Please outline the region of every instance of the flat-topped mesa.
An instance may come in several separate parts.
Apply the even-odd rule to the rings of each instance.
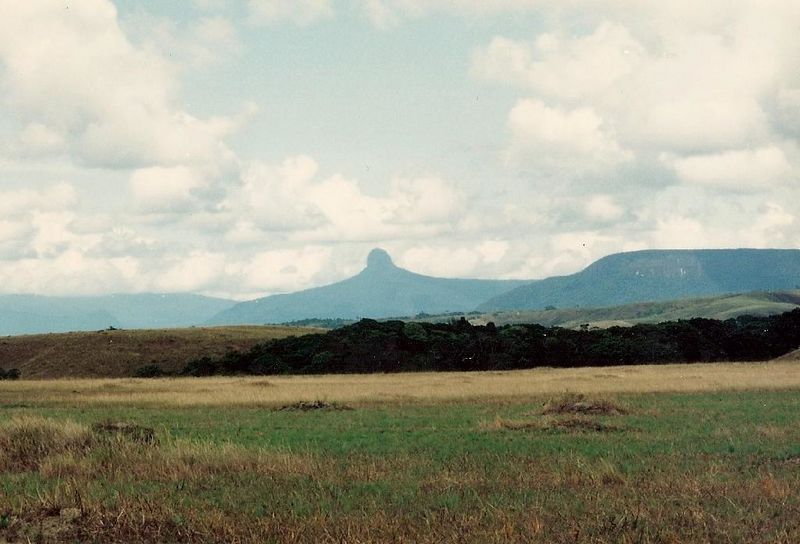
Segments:
[[[367,270],[373,271],[392,270],[397,268],[390,256],[384,249],[376,248],[371,250],[367,258]]]

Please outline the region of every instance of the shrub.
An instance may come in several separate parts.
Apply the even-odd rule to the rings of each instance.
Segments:
[[[220,374],[222,369],[219,361],[214,360],[206,356],[201,358],[190,361],[184,368],[181,373],[185,375],[197,377],[206,376],[210,376]]]
[[[158,365],[154,364],[149,364],[138,368],[134,372],[134,376],[138,378],[154,378],[163,376],[166,374]]]
[[[0,380],[18,380],[21,376],[19,369],[13,368],[8,370],[0,369]]]

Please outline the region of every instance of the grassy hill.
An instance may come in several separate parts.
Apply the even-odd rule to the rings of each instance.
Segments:
[[[798,349],[780,357],[776,360],[791,361],[800,361],[800,349]]]
[[[254,345],[272,339],[318,332],[318,329],[280,326],[231,326],[225,327],[150,330],[114,330],[18,336],[0,338],[0,369],[19,368],[24,379],[33,378],[40,379],[92,377],[130,377],[140,366],[156,364],[166,371],[179,371],[190,360],[203,356],[220,356],[231,350],[245,351]]]
[[[567,328],[576,328],[583,324],[604,328],[617,325],[622,326],[630,326],[639,323],[654,323],[699,317],[723,320],[744,315],[767,316],[790,311],[800,306],[800,289],[790,291],[760,292],[674,300],[675,301],[637,303],[618,306],[585,309],[573,308],[542,310],[516,310],[473,313],[466,316],[472,324],[484,324],[490,321],[497,325],[523,323],[537,323],[547,326],[559,326]],[[414,320],[433,322],[446,321],[454,316],[428,316]]]

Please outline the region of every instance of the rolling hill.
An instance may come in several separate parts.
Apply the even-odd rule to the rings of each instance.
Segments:
[[[594,327],[629,326],[641,323],[653,323],[699,318],[723,320],[744,315],[765,316],[780,314],[800,307],[800,291],[782,291],[778,292],[761,292],[725,295],[669,301],[636,303],[618,306],[595,308],[571,308],[544,310],[510,310],[470,314],[468,319],[474,324],[484,324],[490,321],[497,325],[525,323],[538,323],[545,326],[558,326],[566,328],[577,328],[584,324]]]
[[[142,366],[153,364],[168,372],[179,372],[190,360],[205,356],[214,357],[221,356],[231,350],[246,351],[256,344],[274,339],[320,331],[316,329],[294,327],[227,327],[145,330],[122,330],[15,336],[0,339],[0,369],[18,368],[23,379],[94,378],[131,377]]]
[[[451,311],[469,311],[485,300],[528,282],[519,280],[490,280],[435,278],[414,273],[395,266],[388,254],[380,249],[374,249],[368,256],[366,268],[356,276],[334,284],[293,293],[276,295],[237,304],[209,320],[207,324],[252,324],[277,323],[310,318],[355,318],[364,317],[377,318],[401,315],[414,315],[421,312],[440,313]]]
[[[190,294],[120,294],[94,297],[57,297],[30,295],[0,295],[0,335],[12,335],[57,332],[99,330],[110,327],[130,329],[143,328],[185,327],[201,323],[225,309],[234,305],[235,301]]]
[[[800,250],[752,249],[719,250],[652,250],[613,254],[597,261],[578,273],[567,276],[554,277],[532,282],[496,296],[479,305],[476,310],[483,312],[502,310],[542,309],[549,306],[564,308],[613,306],[637,302],[670,300],[730,293],[800,289]]]

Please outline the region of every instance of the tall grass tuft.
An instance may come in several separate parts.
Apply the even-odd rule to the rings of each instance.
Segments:
[[[37,468],[42,461],[53,454],[79,454],[88,451],[95,442],[95,437],[89,427],[70,421],[58,421],[36,416],[15,417],[0,424],[0,469],[5,471],[14,470],[28,470]]]

